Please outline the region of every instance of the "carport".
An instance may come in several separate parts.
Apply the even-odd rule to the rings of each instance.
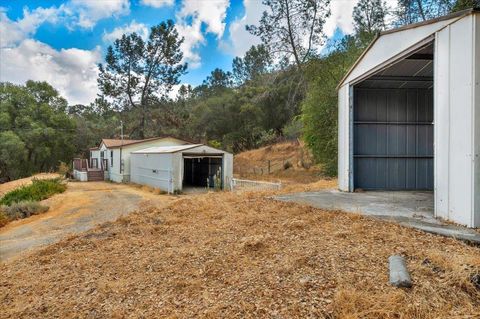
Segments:
[[[338,86],[339,108],[338,158],[339,190],[351,192],[358,190],[395,191],[432,191],[435,216],[450,220],[470,227],[480,227],[480,85],[480,14],[474,8],[440,18],[380,33],[353,66]]]
[[[187,144],[185,145],[179,145],[152,147],[136,151],[131,153],[131,181],[138,184],[147,185],[163,190],[169,193],[174,193],[178,191],[182,191],[186,188],[203,188],[230,189],[233,172],[233,154],[202,144]]]

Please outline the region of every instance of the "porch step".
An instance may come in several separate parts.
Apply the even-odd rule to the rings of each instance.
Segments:
[[[88,171],[87,173],[88,181],[103,181],[104,179],[104,172],[102,171]]]

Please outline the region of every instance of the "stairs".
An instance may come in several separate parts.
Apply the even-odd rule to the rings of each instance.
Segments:
[[[88,181],[104,181],[104,171],[102,170],[88,170],[87,173]]]

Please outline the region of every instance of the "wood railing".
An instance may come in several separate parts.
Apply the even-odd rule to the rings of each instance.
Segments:
[[[99,170],[104,171],[104,161],[102,160],[98,161],[98,159],[91,159],[91,162],[87,159],[78,158],[74,158],[73,162],[73,166],[74,170],[81,171],[97,171]]]
[[[81,171],[88,171],[88,161],[85,159],[78,158],[74,158],[73,162],[73,166],[74,170]]]

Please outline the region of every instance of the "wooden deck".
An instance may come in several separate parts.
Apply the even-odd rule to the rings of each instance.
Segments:
[[[87,181],[103,181],[104,179],[105,172],[103,163],[100,163],[100,166],[96,159],[92,159],[90,162],[88,159],[75,158],[73,161],[73,169],[79,171],[88,173],[87,174]]]

